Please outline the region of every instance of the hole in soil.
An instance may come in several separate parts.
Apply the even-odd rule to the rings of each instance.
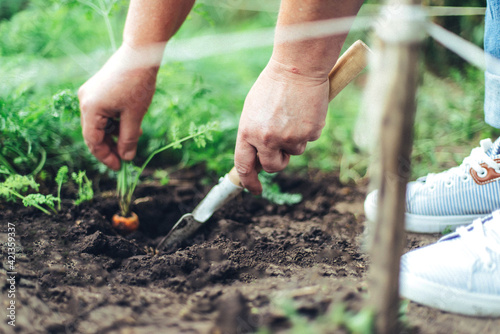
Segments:
[[[196,204],[200,199],[202,195],[194,186],[189,189],[187,187],[171,188],[146,185],[138,187],[131,205],[131,210],[138,215],[140,223],[139,230],[146,238],[155,239],[161,236],[166,235],[177,221],[184,213],[191,212]],[[96,209],[111,223],[111,219],[113,215],[119,212],[118,199],[114,196],[108,198],[102,199],[95,204]]]

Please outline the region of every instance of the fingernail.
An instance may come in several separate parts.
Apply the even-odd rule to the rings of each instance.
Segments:
[[[122,157],[123,159],[128,161],[133,159],[135,155],[135,151],[126,151],[123,155]]]

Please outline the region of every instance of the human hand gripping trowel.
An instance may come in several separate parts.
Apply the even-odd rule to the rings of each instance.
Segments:
[[[170,231],[160,242],[157,247],[158,252],[172,252],[184,240],[188,238],[196,232],[212,215],[216,211],[236,196],[244,189],[240,182],[239,176],[234,166],[230,172],[223,177],[216,186],[213,187],[205,197],[191,213],[184,214],[177,222]],[[370,50],[366,44],[358,40],[341,56],[329,74],[330,89],[329,94],[329,102],[343,89],[366,67],[368,56]]]

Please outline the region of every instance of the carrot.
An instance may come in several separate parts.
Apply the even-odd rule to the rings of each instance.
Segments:
[[[133,213],[132,211],[129,217],[127,217],[121,216],[117,214],[115,214],[112,218],[112,225],[113,227],[121,232],[126,233],[130,233],[137,230],[139,226],[139,220],[137,214]]]

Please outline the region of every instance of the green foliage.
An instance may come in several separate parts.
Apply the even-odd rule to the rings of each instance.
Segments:
[[[409,328],[412,326],[409,324],[408,315],[408,310],[410,302],[411,301],[407,299],[403,299],[400,303],[398,319],[400,323],[400,325],[404,328]]]
[[[67,166],[62,166],[58,171],[55,180],[57,184],[57,196],[58,206],[57,210],[60,211],[61,209],[61,191],[63,183],[67,182],[68,178],[68,171],[69,171]]]
[[[38,191],[39,185],[33,178],[32,176],[10,175],[4,182],[0,183],[0,196],[10,201],[14,201],[20,198],[25,206],[33,206],[46,214],[50,215],[49,211],[40,205],[46,205],[54,212],[56,212],[54,208],[54,201],[56,200],[52,195],[32,194],[25,196],[21,194],[29,190],[29,187],[35,191]]]
[[[75,0],[79,3],[86,6],[91,9],[96,13],[101,16],[104,21],[108,34],[112,50],[117,50],[117,44],[112,26],[110,20],[110,15],[113,9],[115,9],[118,7],[118,3],[122,3],[125,1],[117,0],[100,0],[96,1],[92,0]]]
[[[330,333],[342,330],[352,334],[371,334],[375,333],[375,322],[374,312],[366,308],[362,309],[358,312],[354,312],[347,309],[344,303],[332,305],[331,310],[327,314],[317,317],[314,321],[310,321],[307,317],[301,315],[297,310],[294,300],[286,298],[276,301],[278,307],[284,314],[291,324],[291,328],[286,332],[293,334],[312,333],[323,334]],[[258,333],[267,333],[266,329],[261,329]]]
[[[350,333],[361,334],[370,334],[375,333],[374,326],[374,321],[375,319],[373,311],[367,308],[365,308],[356,313],[347,310],[345,304],[340,304],[334,306],[330,315],[329,316],[334,325],[344,328]]]
[[[76,94],[67,89],[59,92],[50,99],[34,100],[28,93],[15,97],[0,97],[0,145],[0,180],[3,174],[27,174],[37,176],[44,168],[51,175],[56,174],[57,166],[68,165],[71,170],[80,167],[88,167],[93,160],[81,137],[78,102]]]
[[[70,121],[78,119],[80,111],[79,106],[79,101],[77,95],[69,89],[64,89],[53,95],[52,100],[52,114],[58,117],[63,117],[63,120]]]
[[[55,179],[57,186],[57,197],[50,194],[46,195],[38,193],[33,193],[26,195],[22,194],[30,190],[38,192],[39,185],[32,176],[25,176],[17,174],[8,176],[4,182],[0,183],[0,196],[9,201],[15,201],[20,198],[25,206],[33,206],[47,214],[51,213],[41,205],[47,206],[54,213],[61,209],[61,189],[63,184],[68,181],[68,167],[64,166],[59,169]],[[92,182],[87,178],[85,170],[77,173],[72,173],[72,178],[78,186],[77,198],[74,202],[75,205],[79,205],[84,201],[92,200],[93,196]],[[54,204],[57,203],[57,211]]]
[[[0,21],[5,19],[9,19],[11,16],[25,8],[28,2],[28,0],[0,0]]]
[[[114,43],[112,49],[118,44],[113,31],[122,29],[125,13],[125,1],[107,0],[98,1],[92,0],[86,0],[84,4],[76,0],[57,1],[31,0],[28,7],[24,10],[19,12],[8,21],[0,21],[0,56],[10,56],[18,54],[26,54],[50,58],[68,56],[68,50],[75,49],[84,52],[94,51],[96,46],[108,46],[112,37]],[[99,10],[96,11],[86,3],[93,4]],[[97,18],[92,15],[98,13]],[[111,18],[110,13],[115,14]]]
[[[423,44],[423,54],[426,65],[432,72],[444,77],[448,76],[450,70],[466,71],[468,66],[466,62],[454,53],[449,51],[428,37]],[[480,15],[457,15],[455,16],[441,16],[433,17],[432,21],[482,48],[483,46],[484,24],[484,16]],[[453,0],[424,0],[423,5],[440,6],[457,6],[457,2]],[[486,2],[482,0],[464,0],[459,3],[459,7],[486,7]]]
[[[138,149],[138,160],[146,159],[149,154],[157,149],[175,141],[179,138],[191,134],[194,126],[193,119],[198,124],[212,123],[215,119],[219,125],[220,132],[211,133],[212,145],[205,147],[202,138],[184,144],[182,149],[175,152],[170,151],[161,154],[152,165],[157,168],[156,163],[169,164],[181,162],[187,166],[206,162],[208,169],[220,174],[227,172],[233,164],[233,155],[238,120],[237,115],[229,110],[239,108],[234,101],[226,104],[227,92],[210,88],[198,74],[193,74],[196,70],[185,68],[182,64],[175,63],[164,67],[159,71],[157,90],[151,106],[144,119],[142,128],[144,133],[139,142]]]
[[[119,201],[121,215],[125,217],[129,216],[130,212],[130,205],[134,191],[139,181],[140,176],[149,163],[156,155],[169,149],[180,149],[182,143],[190,139],[197,139],[195,142],[199,145],[205,146],[207,140],[211,140],[212,136],[211,133],[216,127],[216,123],[212,123],[196,126],[191,122],[189,129],[189,135],[183,137],[155,150],[148,156],[146,160],[140,167],[136,166],[130,161],[121,161],[121,167],[118,173],[117,190]]]
[[[424,72],[422,85],[417,93],[417,100],[418,106],[415,125],[415,137],[412,155],[412,177],[423,176],[430,172],[438,172],[461,163],[463,158],[467,156],[472,148],[477,146],[480,139],[490,137],[494,139],[499,135],[499,131],[485,125],[483,110],[484,88],[484,74],[479,70],[468,67],[466,71],[450,70],[448,79],[442,79],[428,72]]]
[[[10,175],[4,182],[0,184],[0,196],[4,197],[9,200],[15,200],[12,191],[19,192],[26,192],[30,188],[38,192],[39,185],[33,178],[29,176],[15,175]]]
[[[286,204],[287,205],[293,205],[302,202],[302,194],[293,194],[285,192],[282,192],[278,184],[272,181],[277,174],[272,174],[261,172],[259,175],[259,179],[262,184],[263,188],[262,197],[265,198],[271,202],[280,205]]]
[[[85,201],[92,201],[94,194],[92,186],[92,181],[88,179],[85,171],[80,171],[77,173],[73,172],[71,176],[73,180],[74,180],[78,187],[77,197],[74,203],[77,207],[80,204]]]
[[[160,185],[164,186],[168,184],[169,182],[170,181],[168,172],[165,170],[155,170],[152,176],[160,182]]]
[[[454,231],[451,226],[446,226],[444,230],[440,233],[443,235],[446,235],[454,232]]]
[[[62,184],[68,180],[68,168],[67,166],[62,166],[58,171],[55,180],[57,182],[59,190],[62,186]]]
[[[29,194],[23,198],[23,202],[24,206],[28,207],[29,206],[41,205],[45,205],[49,207],[52,211],[56,212],[54,202],[58,202],[58,199],[52,195],[33,194]]]

